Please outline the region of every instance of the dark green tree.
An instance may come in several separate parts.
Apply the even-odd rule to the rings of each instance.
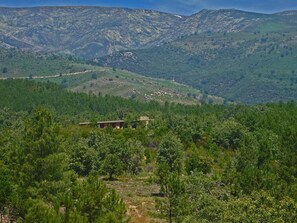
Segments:
[[[169,172],[174,172],[181,173],[182,169],[182,158],[183,146],[180,141],[176,136],[171,133],[168,133],[162,140],[160,144],[159,149],[157,155],[157,161],[158,165],[160,164],[164,165],[168,165],[168,168]]]
[[[84,139],[83,141],[80,141],[74,145],[73,144],[73,148],[70,149],[69,166],[72,169],[78,174],[81,176],[85,176],[89,174],[90,172],[96,168],[96,160],[98,156],[98,153],[92,147],[88,147]]]
[[[144,162],[144,148],[141,143],[141,142],[133,140],[128,140],[122,148],[121,147],[120,155],[122,162],[126,164],[124,168],[124,170],[132,174],[138,174],[141,170],[143,166]]]
[[[92,73],[92,77],[91,75],[92,79],[95,79],[96,81],[97,77],[97,74],[96,73]]]
[[[204,157],[199,154],[197,150],[199,150],[196,148],[190,149],[192,150],[187,151],[185,161],[185,169],[188,174],[190,174],[195,171],[201,172],[205,174],[210,173],[211,169],[211,162],[210,158]]]
[[[78,199],[79,203],[77,204],[77,208],[81,211],[82,215],[87,216],[87,223],[101,222],[105,223],[114,222],[116,223],[127,222],[126,209],[124,204],[122,200],[113,190],[111,191],[108,190],[101,180],[98,179],[95,175],[91,175],[87,180],[82,182],[79,186],[78,191]]]
[[[26,183],[29,185],[34,185],[35,182],[48,181],[53,181],[62,179],[63,175],[63,170],[65,163],[63,160],[65,159],[64,154],[60,150],[59,132],[59,128],[54,122],[52,113],[46,108],[41,107],[35,110],[32,115],[29,121],[26,123],[24,139],[23,140],[23,149],[25,157],[24,171],[26,171],[26,175],[30,176],[30,181]]]
[[[168,177],[166,178],[166,182],[164,182],[161,192],[165,195],[165,199],[161,199],[157,200],[157,207],[168,221],[169,223],[176,222],[181,222],[183,215],[184,210],[186,206],[185,207],[184,199],[185,187],[184,183],[178,173],[174,172],[175,173],[169,173]]]
[[[13,184],[12,179],[11,172],[8,168],[8,167],[3,164],[1,160],[0,163],[0,222],[2,222],[3,216],[8,213],[7,209],[10,205],[11,201],[10,201],[13,190]]]
[[[102,164],[102,169],[101,169],[103,173],[108,174],[109,178],[109,180],[113,180],[114,179],[114,175],[118,175],[122,173],[123,169],[123,164],[118,155],[114,154],[108,154],[104,160]]]

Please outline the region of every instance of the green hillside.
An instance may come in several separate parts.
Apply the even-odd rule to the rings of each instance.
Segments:
[[[297,10],[272,14],[253,13],[230,9],[218,10],[204,10],[190,16],[182,16],[149,10],[93,7],[57,7],[11,8],[0,7],[0,223],[221,223],[296,223],[297,213]]]
[[[124,99],[120,97],[106,96],[97,96],[80,93],[69,92],[60,86],[50,82],[44,83],[40,83],[30,80],[2,80],[0,83],[0,90],[1,94],[0,107],[3,108],[7,107],[14,111],[31,111],[40,106],[46,106],[51,108],[56,111],[60,115],[72,115],[77,117],[75,118],[84,117],[99,117],[106,116],[113,118],[118,118],[126,112],[131,111],[135,111],[139,112],[144,111],[157,110],[161,107],[156,102],[146,103]],[[85,118],[80,120],[81,121],[85,121]]]
[[[8,49],[0,47],[0,78],[26,77],[35,76],[45,76],[76,72],[83,71],[87,69],[87,65],[82,65],[80,62],[75,60],[70,57],[64,57],[51,54],[35,54],[30,52],[22,51],[15,49]]]
[[[107,65],[122,68],[145,75],[160,78],[174,79],[178,82],[187,84],[205,91],[211,94],[217,95],[226,98],[226,99],[248,103],[257,103],[284,100],[297,99],[297,81],[296,77],[297,71],[297,30],[289,25],[282,25],[279,23],[268,23],[264,22],[252,28],[248,31],[232,33],[205,33],[182,37],[178,40],[154,48],[117,53],[111,56],[104,57],[99,61],[103,65]]]
[[[107,95],[105,94],[144,101],[150,101],[155,100],[163,103],[166,101],[187,104],[214,103],[223,103],[223,99],[218,97],[208,95],[194,88],[171,81],[145,77],[130,72],[97,66],[89,65],[84,62],[69,57],[53,55],[48,55],[36,54],[13,49],[0,48],[0,78],[4,79],[11,78],[27,78],[42,81],[50,81],[62,85],[63,87],[76,92],[81,92]]]
[[[119,96],[130,99],[144,101],[157,101],[163,103],[167,101],[170,102],[186,104],[193,104],[210,103],[221,104],[225,101],[223,99],[215,96],[208,95],[194,88],[169,80],[152,78],[141,76],[131,72],[109,68],[97,67],[92,67],[92,72],[70,76],[64,76],[53,78],[46,78],[41,81],[50,81],[62,85],[63,87],[75,92],[83,92],[98,95],[98,94]]]

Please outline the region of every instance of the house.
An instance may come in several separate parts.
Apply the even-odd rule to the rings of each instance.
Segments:
[[[114,129],[120,129],[124,128],[125,124],[125,121],[123,120],[111,120],[109,121],[99,121],[96,123],[97,127],[103,129],[109,126],[110,126]],[[131,126],[132,128],[136,128],[138,122],[139,123],[143,123],[145,127],[147,126],[152,119],[146,116],[142,116],[137,120],[133,121],[133,123]],[[89,126],[93,124],[90,122],[83,122],[78,124],[81,126]]]
[[[124,122],[125,124],[124,120],[116,120],[112,121],[101,121],[97,122],[98,129],[99,128],[105,128],[109,126],[110,126],[115,129],[122,129],[124,126]]]
[[[138,121],[139,122],[141,122],[145,124],[145,126],[147,126],[151,120],[148,116],[141,116]]]

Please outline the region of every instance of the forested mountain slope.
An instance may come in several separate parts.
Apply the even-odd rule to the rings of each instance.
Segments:
[[[245,31],[226,33],[204,33],[183,37],[178,40],[154,48],[125,52],[116,53],[100,59],[100,64],[122,68],[148,76],[159,77],[170,79],[174,79],[179,82],[188,84],[192,86],[203,90],[209,93],[223,97],[227,99],[247,103],[258,103],[284,100],[297,99],[296,89],[297,89],[296,79],[297,69],[297,30],[290,25],[282,25],[275,23],[264,23]]]
[[[47,76],[78,72],[84,71],[91,68],[86,65],[70,56],[59,56],[51,53],[47,54],[40,54],[19,50],[14,48],[12,49],[7,49],[0,46],[0,78],[7,78],[26,77],[28,78],[34,76]]]
[[[1,101],[0,106],[1,108],[7,107],[15,111],[31,111],[37,106],[45,105],[55,110],[61,115],[69,114],[70,115],[79,115],[96,114],[100,117],[109,115],[110,117],[119,115],[123,112],[128,111],[142,111],[156,109],[158,110],[160,104],[153,102],[150,104],[124,99],[120,97],[106,96],[102,96],[98,97],[94,95],[89,95],[81,93],[75,93],[64,90],[61,86],[51,83],[40,83],[28,80],[4,80],[0,82]]]

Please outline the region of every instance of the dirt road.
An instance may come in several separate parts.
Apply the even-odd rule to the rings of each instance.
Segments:
[[[71,73],[60,74],[44,76],[39,76],[23,77],[16,77],[10,78],[4,77],[0,77],[0,80],[13,79],[41,79],[54,78],[66,76],[73,76],[87,73],[92,72],[94,71],[92,70],[88,70],[84,71]]]

